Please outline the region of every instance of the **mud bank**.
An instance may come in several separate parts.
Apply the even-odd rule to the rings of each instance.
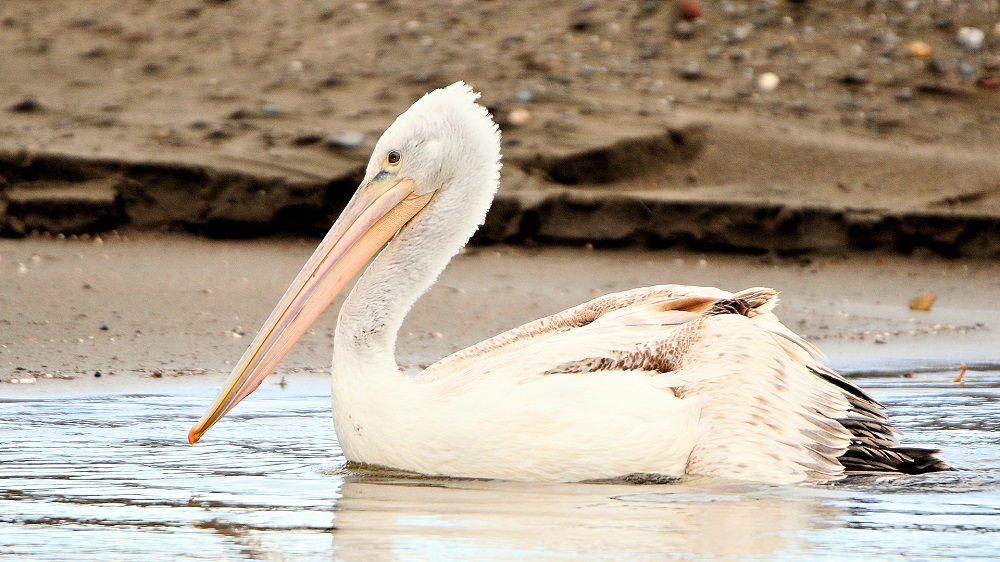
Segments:
[[[376,139],[392,119],[426,91],[463,79],[479,91],[503,130],[505,166],[500,198],[477,242],[552,242],[826,254],[874,248],[906,254],[925,251],[948,256],[997,256],[1000,251],[1000,89],[1000,8],[990,3],[700,2],[695,14],[665,1],[525,2],[504,6],[461,1],[275,3],[261,0],[175,4],[83,1],[12,4],[0,10],[0,72],[9,77],[0,88],[0,236],[19,237],[36,232],[88,234],[129,227],[235,237],[324,232],[354,188]]]
[[[1000,177],[1000,160],[982,152],[913,150],[850,138],[821,138],[804,131],[760,131],[753,121],[729,120],[708,125],[705,116],[688,116],[691,123],[651,134],[639,127],[608,143],[590,144],[582,137],[570,146],[514,150],[506,156],[501,190],[474,244],[550,243],[607,246],[665,247],[784,254],[824,254],[876,250],[907,254],[923,250],[944,256],[993,257],[1000,255],[1000,190],[986,180]],[[243,159],[231,154],[172,160],[83,157],[75,154],[0,152],[0,174],[7,180],[0,193],[0,235],[19,238],[30,233],[93,234],[127,227],[160,230],[180,230],[215,237],[237,238],[279,234],[322,235],[346,203],[365,173],[363,155],[348,158],[315,152],[310,161],[315,173],[287,165],[277,158]]]

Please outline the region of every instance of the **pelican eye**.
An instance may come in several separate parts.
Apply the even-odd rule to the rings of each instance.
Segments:
[[[401,158],[400,152],[395,150],[391,150],[393,151],[388,152],[386,159],[389,164],[394,165],[400,162]]]

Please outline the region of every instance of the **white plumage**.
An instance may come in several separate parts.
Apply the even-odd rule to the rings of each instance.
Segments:
[[[483,221],[499,183],[500,133],[469,87],[460,82],[426,95],[398,118],[377,143],[361,188],[271,315],[211,407],[188,435],[192,444],[269,373],[296,339],[374,253],[383,247],[343,304],[336,330],[332,386],[335,429],[347,459],[432,475],[548,481],[607,479],[638,473],[671,475],[698,474],[781,483],[834,481],[851,472],[920,472],[947,468],[929,450],[898,447],[892,429],[871,398],[823,365],[822,353],[783,326],[771,312],[777,298],[773,290],[757,288],[735,294],[712,288],[663,285],[609,295],[525,325],[443,359],[415,377],[402,374],[394,359],[396,335],[406,314]]]

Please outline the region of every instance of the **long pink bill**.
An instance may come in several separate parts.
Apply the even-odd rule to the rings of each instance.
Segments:
[[[233,370],[229,378],[203,416],[188,432],[188,442],[193,445],[221,418],[258,387],[267,375],[271,373],[288,351],[358,272],[409,220],[427,204],[433,193],[416,194],[412,180],[382,179],[363,184],[283,296]]]

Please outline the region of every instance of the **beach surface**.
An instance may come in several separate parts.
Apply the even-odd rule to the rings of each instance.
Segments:
[[[834,254],[875,248],[891,252],[1000,257],[1000,89],[1000,8],[991,3],[713,2],[609,1],[484,3],[461,0],[369,2],[195,2],[188,4],[85,0],[9,4],[0,10],[0,73],[11,78],[0,84],[0,236],[21,237],[33,232],[95,233],[128,226],[233,237],[284,233],[322,235],[357,186],[372,148],[384,128],[422,94],[463,79],[477,90],[503,130],[504,167],[500,197],[476,241],[687,247],[699,250]]]
[[[791,328],[819,345],[830,357],[832,367],[846,371],[937,370],[996,363],[1000,316],[996,300],[975,296],[996,294],[1000,288],[1000,264],[986,260],[866,255],[788,259],[669,250],[493,247],[469,249],[459,255],[407,318],[398,341],[397,359],[404,368],[415,369],[506,329],[607,293],[648,285],[670,283],[716,286],[733,291],[754,286],[772,287],[782,292],[778,315]],[[245,241],[217,241],[186,235],[137,233],[76,240],[45,237],[0,241],[0,376],[5,394],[45,392],[82,385],[91,390],[114,389],[116,384],[170,385],[175,379],[224,374],[240,355],[314,247],[311,239],[275,238]],[[297,372],[324,373],[329,371],[337,302],[302,339],[279,369],[276,381]],[[929,311],[910,310],[910,300],[928,292],[936,297]]]

